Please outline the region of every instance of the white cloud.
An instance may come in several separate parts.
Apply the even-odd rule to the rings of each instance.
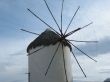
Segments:
[[[1,53],[0,60],[0,73],[1,71],[0,76],[0,81],[3,82],[8,82],[6,81],[11,82],[20,82],[18,81],[22,82],[25,82],[27,80],[27,76],[28,75],[24,74],[28,72],[27,67],[27,57],[26,48],[31,40],[33,38],[28,39],[30,38],[22,40],[21,40],[13,38],[2,38],[0,44],[1,45],[0,50],[0,55]]]
[[[80,39],[83,40],[83,39],[88,40],[99,40],[105,37],[110,37],[109,31],[110,33],[110,27],[109,29],[110,25],[110,13],[109,6],[110,8],[109,3],[109,1],[107,0],[105,1],[99,0],[97,1],[91,1],[91,4],[87,5],[88,3],[86,4],[85,2],[85,6],[87,6],[86,8],[83,6],[82,6],[77,14],[73,23],[71,27],[69,28],[71,28],[70,31],[74,29],[75,29],[74,26],[76,27],[83,26],[91,22],[92,20],[93,24],[84,29],[80,31],[75,34],[74,35],[72,38]],[[67,12],[67,16],[68,15],[70,16],[70,12],[69,15]],[[73,8],[72,5],[71,8]],[[72,18],[72,15],[71,16]]]
[[[109,39],[110,35],[109,33],[110,31],[110,9],[109,11],[110,6],[109,5],[110,1],[109,0],[103,1],[105,0],[101,0],[93,1],[93,0],[89,2],[94,2],[88,5],[87,4],[89,3],[82,3],[82,5],[83,5],[75,18],[73,26],[69,27],[71,28],[70,31],[74,29],[73,27],[76,26],[82,26],[92,21],[94,22],[93,25],[92,25],[85,29],[81,31],[80,31],[70,38],[75,38],[79,40],[100,40],[105,37],[107,36]],[[25,72],[27,68],[27,59],[24,52],[26,51],[23,50],[25,50],[27,46],[33,38],[29,38],[29,37],[24,40],[25,39],[19,39],[19,40],[16,38],[12,39],[6,38],[1,38],[0,41],[0,46],[1,44],[0,50],[0,54],[2,54],[0,57],[0,69],[6,71],[2,71],[2,72],[0,75],[0,81],[3,82],[7,82],[8,79],[8,82],[26,82],[27,77],[26,79],[24,72]],[[73,74],[76,80],[78,79],[85,80],[92,80],[92,79],[96,80],[100,80],[100,81],[110,76],[109,74],[102,74],[98,73],[101,71],[102,72],[104,68],[108,69],[109,67],[108,65],[110,64],[109,59],[109,53],[106,54],[97,56],[96,59],[98,59],[98,63],[95,63],[83,56],[78,56],[79,61],[80,59],[81,64],[84,68],[84,69],[88,76],[88,79],[83,79],[82,76],[82,72],[81,74],[80,70],[77,65],[73,63],[74,74]],[[48,11],[44,10],[41,11],[41,5],[45,5],[46,4],[42,4],[38,3],[40,1],[36,1],[29,3],[27,1],[18,1],[17,0],[12,3],[9,2],[12,0],[1,0],[0,3],[0,9],[3,9],[1,10],[6,11],[5,14],[5,16],[8,12],[8,16],[13,16],[13,14],[16,14],[15,18],[20,18],[26,21],[24,21],[27,26],[31,26],[31,25],[28,24],[33,24],[32,26],[36,26],[35,22],[31,21],[34,18],[29,17],[29,21],[26,19],[28,19],[25,13],[26,12],[21,12],[22,7],[26,9],[25,7],[37,8],[38,8],[42,14],[40,14],[46,16]],[[67,10],[64,11],[64,15],[65,15],[70,18],[73,14],[73,9],[76,10],[76,9],[79,4],[78,2],[82,2],[80,0],[78,1],[74,1],[73,4],[70,2],[68,3],[70,4],[66,6],[66,9],[71,8],[67,12]],[[18,10],[17,13],[10,10],[16,10],[16,3],[18,6],[17,7],[20,11],[19,16],[17,16]],[[64,26],[66,25],[65,22],[66,22],[70,21],[66,19],[65,18]],[[24,51],[23,53],[20,53],[23,55],[16,55],[17,54],[22,51]],[[22,18],[21,14],[24,14],[25,18],[24,16],[25,19]],[[37,26],[38,26],[43,23],[38,23],[38,20],[37,22]],[[7,18],[8,22],[13,24],[14,22],[9,21]],[[47,19],[50,23],[51,23],[51,20]],[[65,5],[68,4],[67,2],[65,2]],[[24,26],[24,22],[23,24],[19,24]],[[37,31],[39,31],[38,28],[36,28]],[[22,2],[26,2],[27,2],[26,4]],[[36,5],[40,5],[37,7],[36,6]],[[42,10],[43,8],[46,6],[43,6]],[[35,30],[35,28],[31,28],[33,29]],[[18,3],[16,2],[19,2],[19,4]],[[57,15],[56,18],[58,15],[57,13]],[[30,22],[32,23],[27,23]],[[16,25],[19,23],[15,24]],[[11,74],[12,76],[9,75]],[[78,77],[80,77],[81,75],[81,78]],[[53,2],[52,4],[54,4]],[[33,6],[34,3],[34,7]],[[85,8],[84,6],[85,4]],[[26,11],[25,9],[24,11]],[[10,55],[11,53],[12,55]],[[16,54],[14,55],[12,54]],[[21,4],[23,5],[20,5]],[[12,15],[9,15],[10,14]],[[95,68],[92,68],[93,67]],[[13,81],[14,80],[16,81]]]
[[[105,80],[107,78],[109,78],[110,74],[108,73],[102,73],[100,72],[105,72],[104,69],[109,69],[110,67],[108,66],[110,63],[109,59],[110,57],[109,55],[110,53],[106,54],[100,55],[94,58],[97,59],[98,62],[96,63],[92,61],[88,58],[83,56],[79,56],[76,58],[78,58],[80,63],[84,70],[87,75],[87,78],[84,78],[81,72],[78,71],[80,71],[79,66],[78,68],[74,62],[73,64],[73,68],[74,72],[73,70],[74,79],[77,80],[92,81],[98,81],[99,82],[100,81],[101,82]]]

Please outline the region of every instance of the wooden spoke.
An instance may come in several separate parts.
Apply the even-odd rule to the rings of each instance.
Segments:
[[[65,37],[67,37],[80,30],[92,24],[93,22],[90,23],[80,28],[78,28],[66,34]]]
[[[88,55],[80,49],[73,44],[73,43],[70,42],[68,43],[72,44],[72,46],[76,48],[78,50],[89,58],[96,62],[97,62],[97,61]]]
[[[80,42],[91,43],[97,43],[99,41],[82,41],[74,40],[70,40],[68,41]]]
[[[81,66],[79,63],[79,62],[76,57],[74,53],[72,52],[74,51],[71,51],[76,61],[82,72],[85,77],[86,77],[86,75]]]
[[[19,29],[25,32],[30,33],[36,35],[41,35],[30,31],[28,31],[24,29]]]
[[[62,46],[63,58],[64,69],[66,80],[66,82],[68,82],[67,73],[66,69],[65,58],[64,54],[63,43]]]
[[[42,19],[38,16],[35,14],[34,15],[34,11],[33,13],[30,9],[27,8],[27,10],[31,13],[42,22],[46,25],[56,33],[59,35],[61,35],[59,33],[48,24]]]
[[[62,17],[63,13],[63,12],[64,0],[62,0],[62,4],[61,11],[61,34],[63,34],[62,29],[62,23],[63,15]]]
[[[33,55],[33,53],[37,52],[42,49],[46,47],[44,46],[28,54],[29,55]]]
[[[46,70],[45,75],[46,76],[48,72],[53,60],[59,48],[60,44],[61,43],[59,43],[55,51],[49,64]]]
[[[78,11],[80,7],[80,5],[75,12],[71,20],[70,21],[70,22],[67,27],[64,34],[65,35],[71,24]]]
[[[54,16],[53,15],[53,14],[48,5],[46,1],[47,0],[44,0],[45,3],[51,15],[55,22],[58,27],[59,31],[61,32],[60,26],[58,24]]]

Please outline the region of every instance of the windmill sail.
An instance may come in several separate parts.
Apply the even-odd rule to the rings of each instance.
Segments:
[[[28,55],[29,53],[28,59],[29,57],[29,66],[30,82],[72,82],[73,78],[71,70],[71,55],[70,57],[71,46],[68,42],[64,41],[65,42],[60,42],[60,38],[61,39],[59,35],[54,32],[50,30],[47,30],[40,34],[32,43],[31,42],[27,49]]]
[[[72,42],[76,42],[95,43],[98,41],[83,41],[73,40],[68,39],[68,36],[70,36],[79,31],[92,24],[93,22],[90,23],[82,27],[80,27],[69,32],[68,31],[69,28],[80,7],[80,5],[77,9],[71,19],[69,25],[68,23],[67,27],[65,31],[63,31],[63,18],[62,13],[63,15],[63,10],[64,0],[62,0],[61,15],[61,27],[56,20],[56,19],[53,14],[46,0],[43,0],[45,3],[48,10],[59,30],[60,31],[57,31],[51,26],[42,19],[32,11],[31,10],[27,8],[27,10],[39,20],[43,23],[50,28],[43,32],[44,33],[39,34],[22,29],[21,30],[32,34],[39,35],[33,42],[31,42],[27,49],[28,54],[29,66],[29,71],[28,76],[29,80],[27,81],[32,82],[72,82],[73,80],[72,70],[71,59],[71,54],[75,59],[83,74],[86,78],[86,75],[84,71],[78,61],[73,51],[72,47],[73,47],[86,56],[96,62],[97,62],[96,60],[91,57],[79,48],[72,43]]]

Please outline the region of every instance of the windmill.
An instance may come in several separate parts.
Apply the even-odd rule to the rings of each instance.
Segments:
[[[20,29],[23,31],[33,34],[38,35],[38,36],[34,41],[30,43],[27,49],[29,62],[29,66],[28,81],[31,82],[72,82],[73,78],[71,64],[71,54],[70,54],[71,52],[78,65],[85,77],[86,77],[86,75],[81,66],[74,53],[72,48],[74,47],[75,48],[80,52],[89,58],[96,62],[98,62],[97,61],[88,55],[75,45],[74,46],[73,42],[84,42],[88,43],[95,42],[95,43],[98,41],[82,41],[72,40],[68,39],[68,36],[70,36],[78,31],[79,31],[87,27],[93,23],[91,22],[86,25],[69,32],[67,32],[72,22],[78,11],[80,7],[80,6],[77,8],[68,25],[67,26],[66,30],[63,33],[62,21],[63,15],[62,17],[63,9],[64,0],[62,0],[61,15],[61,25],[58,24],[55,17],[54,16],[46,0],[42,0],[44,1],[47,8],[51,15],[59,30],[59,32],[57,31],[51,26],[42,19],[31,10],[30,9],[26,9],[39,20],[45,24],[45,25],[49,27],[49,29],[47,29],[43,32],[40,34],[39,34],[25,30],[26,29]]]

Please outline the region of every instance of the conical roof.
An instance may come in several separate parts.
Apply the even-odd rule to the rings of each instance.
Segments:
[[[42,45],[44,46],[53,45],[57,43],[57,41],[58,43],[60,38],[62,38],[57,34],[49,29],[46,29],[45,31],[38,36],[35,40],[30,43],[27,49],[27,51],[28,53],[30,49],[35,48],[39,46],[43,46]],[[71,47],[69,43],[68,42],[64,42],[64,45],[66,45],[70,47],[71,50]]]

